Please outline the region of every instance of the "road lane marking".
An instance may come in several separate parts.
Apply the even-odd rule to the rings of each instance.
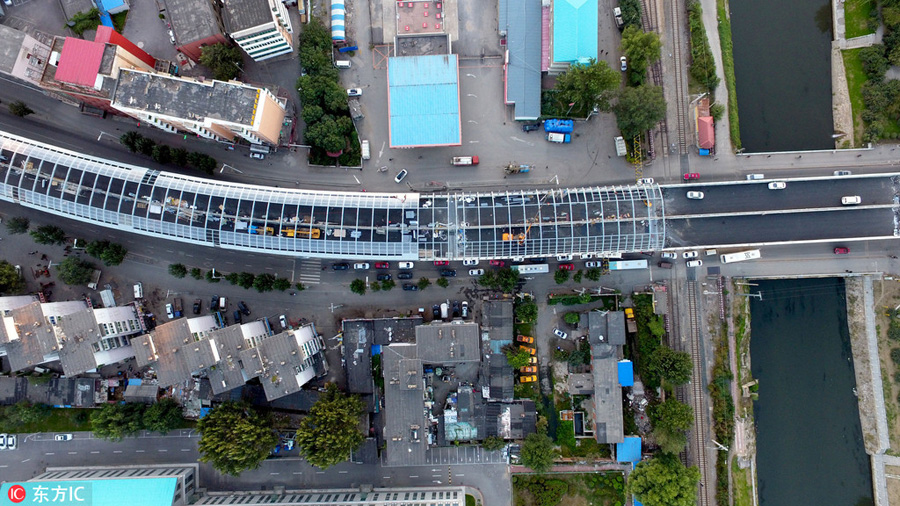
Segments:
[[[270,475],[278,475],[281,473],[277,472],[270,472]]]
[[[146,450],[142,450],[138,449],[140,450],[134,450],[138,453],[144,453],[145,451]]]
[[[77,451],[68,451],[70,452],[66,452],[70,455],[74,455],[78,453]]]
[[[30,458],[23,460],[22,463],[25,463],[31,460],[31,458]]]
[[[185,452],[190,451],[190,449],[186,448],[182,448],[184,449],[180,449],[180,451]]]
[[[291,474],[297,475],[301,475],[304,473],[300,472],[296,472],[296,471]]]
[[[383,479],[390,479],[393,477],[389,476],[383,476]]]
[[[339,474],[346,474],[349,472],[347,471],[339,471]]]
[[[418,478],[418,475],[411,475],[408,477],[413,478]]]
[[[158,452],[166,452],[169,450],[165,449],[158,449]]]
[[[0,465],[0,468],[4,468],[8,467],[8,465]]]
[[[466,475],[463,474],[455,474],[456,477],[462,477]]]
[[[122,453],[122,451],[115,451],[114,449],[113,453],[118,454]]]
[[[98,454],[101,452],[97,451],[92,451],[89,453],[94,454]]]
[[[439,477],[442,475],[438,474],[433,474],[432,477]]]
[[[50,456],[55,455],[55,453],[51,453],[53,452],[49,453],[45,453],[45,455]]]

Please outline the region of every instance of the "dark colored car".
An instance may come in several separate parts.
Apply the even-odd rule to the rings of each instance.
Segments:
[[[341,270],[349,270],[350,268],[350,264],[345,262],[339,262],[341,263],[336,263],[332,264],[332,269],[336,271]]]
[[[546,263],[547,260],[546,257],[536,257],[538,258],[533,258],[529,259],[529,262],[535,264],[539,264]]]
[[[242,322],[242,318],[241,313],[238,309],[233,311],[233,317],[236,325],[237,324],[241,324]]]
[[[686,180],[699,179],[701,174],[697,173],[685,173],[683,177],[685,181]]]
[[[522,130],[525,132],[529,132],[538,130],[542,127],[542,123],[541,122],[538,122],[534,123],[527,123],[522,125]]]
[[[850,250],[849,248],[845,247],[835,247],[834,250],[834,254],[849,254]]]
[[[418,286],[414,284],[406,283],[404,284],[403,285],[403,290],[406,291],[418,291]]]
[[[377,280],[380,281],[388,281],[392,279],[392,276],[389,274],[378,274],[377,276]]]
[[[199,299],[195,299],[193,305],[193,314],[200,314],[201,310],[202,301]]]
[[[452,304],[452,316],[455,317],[459,317],[461,312],[460,305],[459,301],[453,301]]]
[[[250,316],[250,311],[248,307],[245,303],[244,301],[240,301],[238,305],[239,310],[246,316]]]
[[[218,309],[218,303],[219,299],[218,295],[213,295],[211,299],[210,305],[209,308],[210,311],[214,311]]]
[[[432,309],[433,313],[433,318],[435,319],[439,319],[440,317],[440,306],[438,305],[433,305]]]
[[[397,278],[402,280],[411,279],[413,278],[413,274],[410,272],[402,272],[398,273]]]
[[[661,268],[668,269],[672,269],[673,268],[673,264],[671,262],[667,261],[661,261],[656,265]]]
[[[440,270],[440,275],[444,277],[454,277],[457,275],[457,271],[452,269],[444,269]]]

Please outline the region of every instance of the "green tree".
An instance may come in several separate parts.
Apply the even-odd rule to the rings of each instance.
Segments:
[[[511,344],[504,347],[503,351],[506,356],[508,364],[514,369],[518,369],[529,365],[532,356],[529,350],[519,348],[512,344]]]
[[[75,13],[68,21],[67,25],[74,33],[80,37],[85,31],[96,30],[101,23],[100,12],[98,8],[93,8],[86,12],[80,11]]]
[[[200,63],[207,67],[212,71],[214,79],[222,81],[228,81],[237,77],[241,71],[242,56],[239,48],[235,47],[230,47],[222,43],[206,46],[201,49]]]
[[[417,283],[419,290],[423,290],[427,288],[427,287],[431,285],[431,283],[429,279],[425,277],[422,277]]]
[[[102,253],[100,258],[106,266],[114,266],[122,263],[127,255],[128,250],[123,246],[117,243],[111,243]]]
[[[492,451],[497,451],[501,449],[506,446],[505,440],[497,436],[489,436],[482,441],[482,446],[485,450]]]
[[[351,452],[360,446],[365,436],[359,429],[360,418],[364,411],[364,403],[356,396],[349,396],[343,393],[334,384],[329,383],[325,391],[310,410],[309,415],[302,420],[296,434],[296,441],[302,456],[311,464],[321,469],[325,469],[345,461],[349,458]]]
[[[606,61],[598,61],[591,59],[587,64],[574,64],[564,73],[558,76],[555,89],[558,91],[556,99],[560,106],[568,108],[568,104],[575,104],[572,107],[573,115],[577,117],[585,117],[596,105],[600,110],[608,112],[611,108],[610,102],[615,96],[615,90],[619,87],[620,79],[618,72],[610,67]]]
[[[277,278],[273,283],[273,289],[283,292],[290,288],[291,284],[290,280],[283,278]]]
[[[512,293],[516,288],[520,280],[520,276],[518,271],[507,267],[497,271],[497,288],[506,293]]]
[[[248,289],[252,287],[254,283],[255,279],[255,275],[251,273],[246,272],[242,272],[240,275],[238,285],[243,288]]]
[[[25,281],[15,267],[6,260],[0,260],[0,295],[15,295],[22,291],[25,287]]]
[[[171,151],[172,157],[172,162],[177,165],[181,167],[186,167],[188,163],[188,151],[183,148],[176,148]]]
[[[634,495],[646,506],[693,506],[696,502],[697,486],[700,479],[700,471],[695,467],[687,468],[674,456],[667,454],[662,454],[647,460],[639,462],[629,477],[626,487],[627,492]]]
[[[530,300],[518,302],[515,307],[515,315],[517,320],[524,323],[532,323],[537,320],[538,310],[538,306],[533,300],[529,299]]]
[[[573,325],[577,325],[580,321],[580,314],[577,312],[567,312],[564,316],[564,321],[568,324]]]
[[[105,250],[110,246],[110,242],[106,240],[97,240],[86,243],[88,244],[85,247],[85,252],[89,255],[96,258],[100,258]]]
[[[171,160],[171,149],[165,145],[159,144],[154,147],[151,155],[152,159],[158,163],[163,165],[168,164]]]
[[[601,274],[601,270],[598,268],[591,268],[586,271],[585,277],[589,280],[596,282],[600,280]]]
[[[235,272],[231,272],[225,276],[225,279],[232,285],[237,285],[240,279],[240,273]]]
[[[27,106],[24,102],[17,100],[9,104],[9,109],[10,113],[18,117],[24,117],[30,115],[35,112]]]
[[[350,284],[350,291],[359,295],[364,295],[367,289],[365,281],[361,279],[354,279]]]
[[[629,26],[623,31],[621,47],[627,59],[629,80],[633,85],[641,85],[645,80],[648,66],[660,58],[661,44],[658,34],[653,31],[645,32],[638,27]]]
[[[214,272],[214,268],[205,273],[205,278],[207,282],[212,283],[219,283],[221,280],[221,274]]]
[[[660,86],[642,85],[637,87],[627,87],[620,93],[618,102],[614,108],[618,127],[626,138],[631,138],[643,132],[652,128],[666,116],[666,105]]]
[[[19,234],[23,234],[27,232],[29,227],[30,222],[27,218],[23,217],[13,217],[6,222],[6,226],[9,233],[14,235]]]
[[[156,146],[156,144],[154,140],[146,137],[142,137],[136,141],[136,145],[137,151],[144,155],[151,156]]]
[[[479,277],[477,281],[480,285],[490,288],[494,289],[498,288],[498,280],[495,271],[491,270],[486,270],[484,274]]]
[[[382,290],[381,283],[378,281],[374,281],[370,283],[369,288],[370,288],[372,292],[378,292]]]
[[[392,289],[396,286],[396,283],[392,280],[386,280],[381,283],[382,290],[387,291],[391,290]]]
[[[307,287],[303,283],[299,282],[298,282],[294,284],[296,291],[304,291]]]
[[[690,405],[681,402],[671,397],[659,404],[653,405],[648,408],[648,414],[653,426],[653,433],[657,443],[664,452],[677,455],[685,448],[687,441],[686,431],[691,428],[694,421],[693,411]]]
[[[443,288],[447,288],[449,285],[449,281],[444,277],[440,277],[436,282],[437,285]]]
[[[653,352],[649,358],[648,369],[651,373],[660,377],[675,385],[679,385],[687,383],[691,378],[693,365],[689,354],[685,352],[676,351],[666,346],[660,346]]]
[[[10,425],[17,426],[28,424],[36,424],[45,421],[52,413],[52,407],[46,404],[40,403],[33,403],[26,400],[22,400],[7,408],[7,420]]]
[[[342,131],[338,122],[331,116],[326,116],[321,120],[314,124],[308,126],[306,133],[306,139],[311,145],[316,146],[328,152],[337,152],[341,151],[346,147],[347,141]]]
[[[622,12],[623,21],[626,27],[631,26],[638,28],[642,28],[641,13],[641,4],[640,0],[620,0],[619,4]]]
[[[273,290],[275,279],[274,275],[266,273],[255,276],[253,285],[254,289],[261,293],[271,291]]]
[[[552,467],[557,454],[556,450],[551,439],[544,431],[529,434],[522,445],[520,457],[522,465],[528,467],[534,471],[541,474],[549,471]]]
[[[130,131],[120,136],[119,140],[121,144],[125,146],[133,153],[137,151],[137,146],[138,140],[142,138],[142,135],[134,131]]]
[[[246,470],[258,468],[278,443],[279,438],[273,427],[273,421],[271,417],[246,404],[229,401],[215,407],[197,423],[197,429],[201,435],[198,445],[201,455],[199,461],[211,463],[214,468],[223,473],[236,476]]]
[[[569,280],[570,274],[568,270],[562,269],[557,269],[554,273],[554,279],[557,284],[562,284]]]
[[[858,57],[863,66],[863,69],[869,79],[873,81],[882,81],[888,68],[891,66],[885,53],[885,47],[879,43],[871,46],[865,47],[859,50]]]
[[[170,398],[164,398],[146,408],[143,415],[143,425],[145,430],[166,434],[170,431],[180,427],[183,423],[182,408],[176,401]]]
[[[120,441],[125,437],[133,435],[143,429],[143,417],[145,405],[136,403],[126,403],[122,404],[104,404],[102,408],[91,412],[91,426],[95,437],[115,441]]]
[[[168,268],[169,274],[177,278],[184,278],[187,274],[187,268],[182,264],[178,263],[176,264],[170,264]]]
[[[58,227],[51,225],[43,225],[34,230],[31,231],[30,234],[35,242],[39,244],[52,245],[63,245],[66,241],[66,236],[64,230]]]
[[[203,279],[203,270],[199,268],[195,267],[190,269],[190,274],[193,278],[198,280]]]
[[[91,279],[94,267],[91,263],[85,261],[78,257],[70,256],[57,265],[58,272],[57,273],[60,280],[69,285],[86,285]]]
[[[583,275],[583,271],[581,270],[577,270],[579,271],[576,271],[572,278],[575,283],[581,283]]]

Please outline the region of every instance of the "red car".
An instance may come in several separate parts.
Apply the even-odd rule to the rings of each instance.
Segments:
[[[434,265],[437,266],[449,266],[451,262],[447,261],[434,261]]]
[[[573,271],[575,268],[574,264],[570,263],[563,263],[558,265],[559,270],[562,270]]]
[[[503,260],[490,260],[489,263],[492,266],[504,267],[505,263]]]
[[[389,262],[377,262],[374,264],[376,269],[388,269],[391,267],[390,266]]]
[[[850,250],[849,248],[845,247],[835,247],[834,250],[834,254],[849,254]]]
[[[685,181],[686,180],[697,179],[701,178],[699,173],[685,173],[683,177]]]

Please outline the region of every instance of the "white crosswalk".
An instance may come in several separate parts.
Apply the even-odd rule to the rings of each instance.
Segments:
[[[295,281],[298,282],[309,285],[316,284],[320,284],[320,281],[322,269],[322,263],[320,259],[304,259],[299,262]]]

